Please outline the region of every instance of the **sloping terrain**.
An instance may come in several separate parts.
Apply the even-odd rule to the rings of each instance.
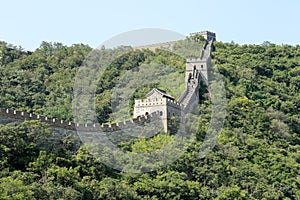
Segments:
[[[91,156],[84,146],[78,147],[78,138],[64,132],[64,137],[57,138],[47,125],[39,122],[8,123],[7,119],[1,119],[0,132],[0,199],[177,199],[300,199],[300,80],[300,46],[278,45],[266,42],[261,45],[241,45],[230,43],[216,42],[213,54],[213,62],[224,78],[228,101],[226,122],[217,144],[212,152],[200,160],[198,153],[210,121],[210,102],[203,97],[199,106],[201,117],[196,140],[182,157],[174,163],[158,171],[142,174],[126,174],[110,169]],[[80,44],[68,47],[58,43],[43,43],[35,52],[26,52],[2,42],[0,54],[0,107],[27,111],[51,117],[72,121],[71,101],[74,78],[85,58],[91,51],[90,47]],[[110,105],[111,91],[120,76],[128,70],[143,64],[155,63],[173,66],[178,76],[184,77],[185,60],[179,56],[163,50],[136,50],[122,56],[110,65],[99,83],[96,94],[96,108],[99,122],[110,121],[111,106]],[[150,151],[161,147],[172,139],[172,135],[158,135],[150,139],[140,139],[124,142],[119,144],[123,149],[134,152]],[[157,85],[153,84],[136,90],[131,100],[141,97]],[[106,57],[112,54],[115,50],[105,50]],[[184,91],[184,84],[179,90]],[[176,48],[180,48],[180,42]]]

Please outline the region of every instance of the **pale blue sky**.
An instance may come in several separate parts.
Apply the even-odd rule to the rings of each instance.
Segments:
[[[238,43],[255,43],[260,44],[264,41],[269,41],[279,44],[285,43],[294,45],[299,44],[300,34],[300,1],[296,0],[188,0],[181,1],[172,0],[125,0],[121,1],[113,0],[54,0],[48,1],[44,0],[0,0],[0,40],[17,45],[19,45],[28,50],[33,50],[39,47],[42,41],[61,42],[68,45],[76,43],[82,43],[90,45],[92,47],[96,47],[106,40],[120,33],[136,29],[145,28],[159,28],[172,30],[182,34],[187,35],[191,32],[206,30],[210,30],[217,33],[217,39],[226,42],[234,41]]]

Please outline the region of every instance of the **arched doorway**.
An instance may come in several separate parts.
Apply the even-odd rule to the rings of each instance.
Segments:
[[[192,78],[192,73],[189,73],[188,79],[188,83],[190,83],[190,81]]]
[[[193,78],[197,78],[197,72],[196,65],[194,65],[193,74]]]

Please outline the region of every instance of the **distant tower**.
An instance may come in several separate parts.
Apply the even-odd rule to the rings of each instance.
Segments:
[[[215,41],[216,41],[216,34],[212,32],[208,31],[203,31],[199,32],[191,33],[190,36],[196,35],[197,34],[202,36],[208,41],[212,41],[210,40]]]
[[[164,131],[167,132],[168,128],[168,119],[169,119],[173,116],[181,116],[181,105],[173,100],[175,98],[169,95],[164,91],[156,88],[154,88],[146,95],[146,99],[143,99],[135,100],[134,111],[134,118],[137,118],[138,116],[147,115],[157,111],[159,111],[161,116],[164,128]]]
[[[209,69],[208,68],[209,66],[207,62],[207,59],[193,58],[188,58],[186,61],[186,83],[193,79],[198,79],[197,75],[198,76],[201,75],[200,79],[201,79],[205,82],[209,81],[208,80],[208,73]]]
[[[216,39],[216,34],[212,32],[207,31],[203,31],[201,32],[191,33],[190,36],[197,34],[202,35],[206,40],[200,54],[200,58],[188,58],[186,61],[186,73],[185,80],[187,84],[191,79],[198,79],[197,75],[198,77],[200,74],[199,80],[205,81],[203,82],[207,84],[208,84],[208,73],[211,69],[210,70],[211,64],[211,57],[210,55],[213,47],[213,43]]]

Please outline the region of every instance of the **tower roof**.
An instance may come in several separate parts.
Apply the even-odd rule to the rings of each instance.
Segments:
[[[167,93],[166,91],[156,88],[153,88],[150,92],[146,94],[147,99],[148,98],[160,96],[158,97],[165,97],[169,99],[174,100],[175,98],[168,94]]]

